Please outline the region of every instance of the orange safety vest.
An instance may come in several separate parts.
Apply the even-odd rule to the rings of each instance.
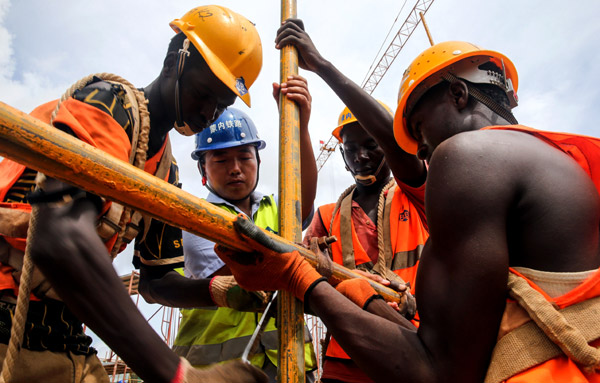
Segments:
[[[511,383],[527,383],[534,382],[557,383],[562,382],[577,383],[600,382],[600,372],[587,373],[576,363],[565,355],[561,355],[530,368],[509,378],[504,382]],[[600,269],[575,289],[559,297],[552,299],[533,283],[517,271],[511,268],[510,272],[526,280],[530,286],[539,292],[558,309],[563,309],[578,303],[600,296]],[[508,333],[527,323],[522,319],[526,313],[520,314],[518,310],[522,310],[515,301],[508,299],[501,325],[504,333]],[[600,348],[600,338],[589,343],[592,347]]]
[[[393,256],[391,270],[412,286],[411,290],[414,290],[419,259],[424,245],[429,236],[425,220],[420,213],[419,207],[403,192],[400,186],[396,185],[393,189],[394,193],[391,202],[391,208],[389,216],[389,229],[391,245]],[[355,267],[371,261],[361,244],[355,231],[354,222],[351,222],[352,244],[354,251]],[[327,349],[326,356],[344,359],[351,359],[332,336]],[[317,211],[328,231],[336,204],[332,203],[319,207]],[[331,245],[331,253],[333,261],[348,268],[355,268],[344,264],[342,248],[345,244],[339,240]],[[343,238],[341,234],[341,209],[338,210],[333,218],[332,232],[328,235],[335,235],[338,239]]]
[[[71,98],[63,102],[54,121],[54,124],[63,124],[69,127],[75,134],[77,138],[112,155],[121,160],[128,162],[130,157],[131,145],[127,132],[110,115],[95,107],[75,99]],[[4,157],[0,164],[0,201],[3,201],[10,188],[16,183],[27,167]],[[15,296],[18,291],[18,286],[12,275],[14,268],[6,264],[0,262],[0,290],[13,289]],[[31,116],[35,117],[45,122],[49,123],[58,100],[41,105],[31,112]],[[144,171],[153,174],[157,171],[159,163],[166,148],[168,140],[167,139],[159,151],[151,158],[146,161]],[[25,252],[26,237],[15,237],[0,233],[0,235],[8,244],[21,252]],[[0,208],[4,208],[22,211],[27,213],[31,213],[31,206],[26,203],[6,203],[0,202]],[[117,239],[118,233],[104,243],[110,252]],[[109,209],[111,202],[107,201],[104,207],[103,214]],[[40,300],[32,294],[32,300]],[[164,180],[168,179],[168,173]],[[3,232],[8,231],[3,228]]]
[[[557,132],[543,131],[520,125],[510,125],[506,126],[491,126],[482,129],[485,130],[505,130],[518,131],[530,134],[548,144],[567,154],[575,160],[585,172],[589,175],[600,195],[600,138],[574,134]]]
[[[483,129],[505,130],[518,131],[530,134],[548,144],[567,154],[576,161],[579,165],[590,177],[600,196],[600,138],[567,133],[543,131],[520,125],[511,125],[509,126],[491,126]],[[587,374],[574,362],[565,355],[561,355],[515,375],[505,381],[512,383],[539,382],[543,381],[547,383],[570,382],[570,383],[589,382],[600,383],[600,372]],[[568,293],[554,299],[550,298],[532,282],[528,281],[533,288],[539,291],[551,302],[560,309],[600,296],[600,270],[579,286]],[[505,312],[501,328],[510,329],[514,327],[509,321]],[[590,345],[600,348],[600,339],[595,339]],[[515,270],[511,269],[513,273],[525,278]],[[507,307],[511,306],[510,299]]]

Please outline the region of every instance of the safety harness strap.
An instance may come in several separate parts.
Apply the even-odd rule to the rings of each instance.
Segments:
[[[597,371],[600,366],[600,350],[588,344],[600,338],[600,296],[558,310],[522,278],[509,272],[509,293],[527,312],[532,320],[508,333],[498,341],[493,351],[492,359],[485,378],[485,383],[498,383],[530,368],[561,355],[565,355],[583,367],[584,371],[588,372]]]
[[[354,251],[352,236],[352,225],[351,221],[352,209],[352,199],[355,188],[341,201],[340,212],[340,223],[341,243],[343,263],[343,266],[349,269],[356,269]]]

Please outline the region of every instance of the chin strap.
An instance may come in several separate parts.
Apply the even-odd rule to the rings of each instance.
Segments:
[[[346,163],[346,169],[351,173],[355,180],[357,182],[363,185],[368,186],[374,184],[376,181],[377,177],[381,170],[385,162],[385,157],[382,157],[382,158],[378,167],[374,174],[373,174],[366,176],[356,175]]]
[[[194,133],[186,122],[183,121],[181,110],[180,89],[179,81],[182,75],[186,57],[190,55],[188,48],[190,43],[188,39],[185,39],[183,43],[183,48],[179,50],[177,62],[177,78],[175,86],[175,103],[176,119],[174,125],[174,129],[179,133],[185,136],[192,136]]]

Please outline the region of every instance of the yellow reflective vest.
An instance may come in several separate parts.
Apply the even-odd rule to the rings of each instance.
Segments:
[[[202,367],[210,364],[223,362],[233,359],[240,358],[261,317],[261,313],[241,312],[229,308],[219,307],[208,307],[206,308],[182,309],[182,317],[178,334],[175,340],[173,349],[178,355],[183,356],[195,367]],[[259,368],[263,367],[266,357],[277,367],[278,335],[275,320],[270,318],[260,340],[260,346],[259,351],[250,357],[250,362]],[[277,233],[279,228],[277,203],[272,195],[262,198],[258,209],[252,218],[256,225],[267,230]],[[305,345],[305,365],[306,371],[317,369],[317,361],[312,343],[309,339]],[[239,213],[231,207],[225,204],[215,204],[233,214]]]

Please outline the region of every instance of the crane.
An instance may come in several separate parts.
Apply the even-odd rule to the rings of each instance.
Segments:
[[[434,0],[418,0],[397,33],[373,70],[366,78],[361,87],[371,95],[392,64],[405,44],[416,28],[420,21],[424,21],[423,16],[431,6]],[[318,172],[319,172],[339,143],[335,137],[332,135],[326,143],[321,140],[321,146],[319,154],[316,160]]]

